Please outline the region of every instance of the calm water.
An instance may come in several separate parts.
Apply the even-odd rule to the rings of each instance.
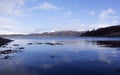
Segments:
[[[53,37],[55,38],[47,37],[7,37],[12,39],[15,40],[7,45],[0,47],[0,75],[120,75],[120,38],[93,38],[69,37]]]

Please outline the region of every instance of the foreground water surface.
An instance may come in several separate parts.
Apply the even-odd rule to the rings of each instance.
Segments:
[[[120,38],[107,38],[81,37],[6,37],[9,38],[14,40],[14,41],[6,45],[0,47],[0,75],[120,75]]]

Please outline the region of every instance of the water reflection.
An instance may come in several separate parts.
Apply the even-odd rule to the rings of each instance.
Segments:
[[[95,49],[95,50],[99,50],[97,51],[98,55],[98,59],[102,62],[104,62],[108,64],[109,65],[113,64],[115,60],[119,60],[115,58],[118,58],[120,56],[119,53],[120,52],[116,50],[120,50],[120,41],[118,40],[119,41],[114,41],[100,40],[102,41],[99,40],[97,41],[86,41],[87,43],[85,44],[90,44],[91,43]]]
[[[120,41],[96,41],[97,45],[99,45],[103,47],[111,47],[116,48],[120,48]]]
[[[6,46],[6,48],[0,50],[0,59],[2,59],[0,63],[0,74],[6,75],[76,75],[74,74],[79,75],[119,75],[120,67],[120,52],[116,49],[120,48],[120,41],[105,41],[107,40],[102,41],[98,40],[94,41],[81,41],[77,40],[71,41],[72,40],[66,41],[56,41],[55,39],[54,43],[52,39],[52,41],[47,41],[47,42],[43,40],[44,41],[34,40],[30,40],[26,42],[27,41],[23,40],[19,42],[13,42],[12,45],[8,45],[11,47]],[[13,56],[15,55],[13,54],[17,54],[17,56]],[[21,52],[23,53],[18,53]]]

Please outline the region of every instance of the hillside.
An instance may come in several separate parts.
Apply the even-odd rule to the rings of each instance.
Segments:
[[[102,28],[100,28],[96,30],[88,31],[80,35],[81,36],[86,36],[99,37],[120,37],[120,25],[116,25],[118,26],[113,26]]]
[[[57,31],[55,32],[47,32],[43,33],[39,34],[41,33],[34,34],[36,33],[30,34],[28,35],[31,36],[72,36],[77,37],[83,33],[84,32],[72,31]]]

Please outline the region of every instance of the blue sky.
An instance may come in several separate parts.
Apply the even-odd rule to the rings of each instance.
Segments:
[[[0,34],[12,34],[17,33],[35,33],[48,32],[55,31],[70,30],[74,30],[79,31],[95,29],[100,27],[104,27],[114,25],[120,24],[120,10],[119,8],[120,0],[0,0]]]

